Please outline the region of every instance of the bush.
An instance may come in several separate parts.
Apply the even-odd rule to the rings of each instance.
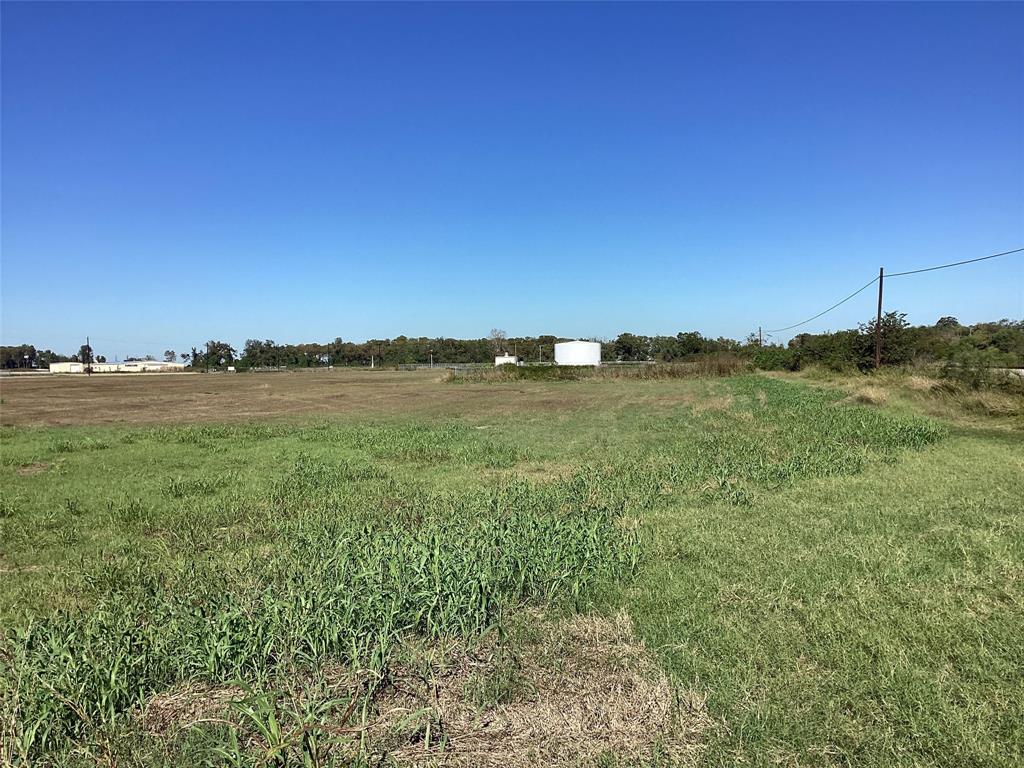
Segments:
[[[999,389],[1024,392],[1024,381],[1021,377],[1006,370],[1004,356],[993,349],[975,349],[961,347],[956,349],[943,365],[939,372],[942,378],[973,390],[990,389]]]
[[[801,368],[801,359],[799,354],[796,350],[779,347],[762,347],[756,351],[753,357],[754,366],[762,370],[779,370],[796,371]]]

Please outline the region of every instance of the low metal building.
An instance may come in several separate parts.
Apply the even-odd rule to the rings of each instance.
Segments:
[[[90,367],[93,373],[133,373],[156,372],[182,372],[186,367],[184,363],[149,360],[129,360],[122,362],[93,362]],[[85,363],[79,362],[56,362],[50,364],[49,369],[51,373],[83,374],[87,372]]]

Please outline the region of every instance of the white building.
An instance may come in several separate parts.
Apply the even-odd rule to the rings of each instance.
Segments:
[[[91,364],[92,373],[133,373],[156,372],[182,372],[185,368],[185,364],[178,362],[168,362],[152,360],[131,360],[123,362],[95,362]],[[50,364],[49,369],[50,373],[61,373],[82,374],[86,373],[86,367],[84,363],[78,362],[55,362]]]
[[[599,366],[601,362],[601,346],[599,342],[581,341],[571,341],[554,344],[555,361],[556,365],[580,366]]]
[[[84,373],[84,364],[79,362],[51,362],[48,369],[50,373]]]
[[[503,354],[495,357],[494,366],[498,366],[507,364],[518,365],[519,361],[518,357],[514,355]]]

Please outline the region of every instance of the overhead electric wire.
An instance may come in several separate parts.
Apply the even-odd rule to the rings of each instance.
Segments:
[[[988,256],[956,262],[948,264],[913,270],[886,274],[885,277],[894,277],[938,270],[961,265],[978,262],[998,257],[1017,253],[1024,252],[1024,248],[1021,248],[994,254]]]
[[[786,327],[778,329],[768,329],[766,333],[776,333],[792,329],[808,323],[820,317],[845,303],[876,282],[878,278],[877,276],[866,284],[848,296],[827,309],[808,319]]]
[[[967,260],[915,270],[885,274],[884,277],[892,277],[908,275],[932,271],[988,260],[1003,256],[1024,252],[1024,248],[1016,249]],[[793,329],[811,322],[837,308],[851,299],[879,280],[879,276],[873,279],[837,303],[808,319],[783,328],[765,330],[768,334],[781,332]]]

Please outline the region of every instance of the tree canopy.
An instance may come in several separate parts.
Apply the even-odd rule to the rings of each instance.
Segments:
[[[436,338],[403,336],[355,342],[336,337],[333,341],[292,344],[256,339],[247,339],[240,353],[227,342],[210,339],[179,356],[195,370],[216,369],[234,366],[240,369],[369,366],[372,358],[376,365],[393,366],[427,363],[433,357],[434,364],[491,363],[497,351],[514,351],[526,362],[552,362],[554,344],[565,339],[550,334],[533,337],[511,337],[495,329],[486,337],[475,339]],[[813,363],[835,368],[855,367],[863,369],[873,367],[875,322],[873,318],[855,328],[819,334],[800,333],[785,346],[770,343],[760,344],[753,334],[744,342],[722,337],[709,338],[694,330],[670,335],[649,336],[626,332],[602,344],[602,359],[607,362],[679,362],[714,353],[749,354],[760,367],[796,369]],[[1007,319],[964,326],[954,317],[941,317],[934,325],[910,326],[902,312],[885,313],[881,323],[883,365],[900,365],[914,362],[939,364],[969,353],[980,353],[993,366],[1024,366],[1024,321]],[[47,368],[51,362],[71,360],[92,361],[92,350],[84,347],[71,357],[25,345],[0,347],[0,365],[5,368]],[[164,359],[173,359],[174,351],[165,349]]]

